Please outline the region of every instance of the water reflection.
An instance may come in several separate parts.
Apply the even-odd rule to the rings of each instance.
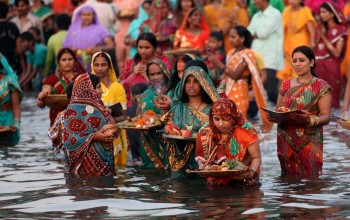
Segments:
[[[317,178],[281,178],[276,151],[276,130],[268,134],[260,134],[263,161],[260,187],[243,187],[239,185],[228,188],[211,188],[203,178],[171,179],[165,171],[145,170],[129,167],[119,169],[117,177],[85,178],[80,178],[69,175],[62,154],[53,154],[46,132],[49,123],[47,109],[36,109],[34,97],[25,97],[23,102],[22,137],[20,144],[15,147],[0,147],[0,218],[47,218],[54,219],[71,218],[75,219],[86,218],[97,218],[146,219],[151,217],[171,219],[181,218],[200,219],[209,218],[254,219],[276,218],[285,219],[322,219],[331,218],[342,219],[350,216],[350,189],[349,185],[350,175],[350,132],[337,128],[333,121],[330,126],[325,127],[324,165],[322,175]]]

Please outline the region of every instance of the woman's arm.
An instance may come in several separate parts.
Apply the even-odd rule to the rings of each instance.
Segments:
[[[231,68],[227,68],[223,62],[222,62],[216,57],[212,55],[209,55],[208,60],[213,63],[216,67],[218,67],[227,75],[235,80],[236,80],[240,79],[245,70],[246,70],[247,66],[246,62],[241,62],[233,71]]]
[[[260,168],[262,159],[261,158],[260,148],[259,145],[259,141],[257,141],[252,144],[248,146],[247,150],[250,156],[251,160],[250,166],[249,167],[253,172],[252,174],[254,175]]]
[[[306,26],[310,37],[310,46],[313,50],[315,47],[315,28],[312,21],[308,21],[310,22],[307,22]]]
[[[348,72],[347,83],[346,88],[344,96],[344,104],[342,108],[342,113],[345,117],[345,115],[349,109],[350,99],[350,64],[348,68]]]
[[[53,90],[51,85],[45,84],[44,84],[42,88],[42,91],[38,94],[37,101],[37,106],[40,108],[44,108],[45,106],[45,100],[48,95],[52,93],[52,89]]]
[[[338,58],[340,57],[343,51],[344,43],[344,39],[342,38],[339,40],[337,42],[335,48],[325,35],[321,36],[321,37],[326,46],[328,51],[335,57]]]
[[[12,128],[11,126],[11,131],[14,131],[19,130],[19,125],[21,116],[20,103],[20,96],[18,91],[16,90],[11,93],[11,100],[13,108],[13,110],[14,124]]]
[[[97,52],[102,51],[110,51],[114,49],[114,43],[111,37],[107,37],[103,39],[104,45],[105,46],[98,46],[92,47],[87,49],[87,52],[91,55],[92,55]]]
[[[320,113],[318,117],[319,121],[320,122],[316,125],[320,126],[329,124],[330,119],[331,115],[331,103],[332,97],[329,93],[329,95],[324,96],[319,99],[318,103],[317,103],[320,110]]]

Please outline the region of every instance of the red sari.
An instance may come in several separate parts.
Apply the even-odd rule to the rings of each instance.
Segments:
[[[315,72],[316,72],[318,77],[325,80],[333,88],[332,97],[332,107],[336,108],[340,108],[340,94],[342,85],[341,70],[341,64],[343,60],[346,46],[345,44],[347,40],[347,29],[344,23],[344,19],[339,12],[335,11],[333,12],[339,16],[335,17],[338,18],[340,24],[335,24],[335,26],[327,30],[326,36],[334,48],[335,48],[338,41],[344,41],[343,51],[341,56],[337,58],[332,55],[328,50],[324,42],[320,39],[314,51],[317,60]],[[321,23],[317,28],[316,35],[316,39],[320,38],[317,34],[322,26]],[[331,7],[336,8],[335,5]]]
[[[287,174],[296,175],[300,174],[307,175],[316,175],[321,172],[323,163],[323,130],[322,126],[311,127],[299,126],[284,124],[278,124],[277,147],[277,151],[280,162],[282,174]],[[322,97],[331,94],[332,88],[327,83],[327,82],[321,79],[316,79],[313,82],[297,86],[291,87],[291,80],[286,80],[281,84],[280,93],[283,97],[283,106],[288,108],[291,110],[306,110],[317,116],[321,112],[317,104],[319,99]]]

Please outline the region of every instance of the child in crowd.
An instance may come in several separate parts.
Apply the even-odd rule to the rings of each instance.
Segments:
[[[22,73],[19,80],[21,87],[25,87],[33,79],[33,89],[36,91],[41,91],[41,87],[43,76],[44,65],[47,52],[47,47],[42,44],[37,43],[33,35],[29,32],[23,32],[20,36],[21,47],[26,56],[27,60],[27,64],[26,68]]]
[[[204,54],[203,58],[207,66],[210,71],[212,81],[214,82],[215,86],[218,86],[220,82],[224,77],[224,75],[221,69],[216,66],[216,65],[209,61],[208,56],[209,54],[216,57],[217,58],[222,62],[224,63],[225,61],[225,57],[226,57],[224,48],[223,39],[223,33],[220,31],[212,31],[210,35],[208,40],[206,53],[208,53],[208,55]]]
[[[39,44],[42,43],[41,34],[41,32],[39,28],[35,27],[31,27],[28,31],[34,36],[35,42]]]
[[[127,134],[128,140],[129,145],[133,161],[133,165],[141,165],[142,162],[141,159],[139,151],[140,145],[140,139],[141,141],[140,133],[139,131],[129,130],[127,130]],[[132,118],[136,116],[139,100],[140,102],[140,95],[148,88],[148,84],[146,83],[139,83],[137,84],[132,86],[131,89],[131,101],[133,104],[132,106],[128,107],[127,112],[128,117]]]

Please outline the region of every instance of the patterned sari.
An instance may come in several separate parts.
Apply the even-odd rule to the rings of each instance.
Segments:
[[[318,126],[310,128],[303,126],[299,126],[283,124],[278,125],[277,145],[278,159],[279,157],[282,173],[283,174],[318,174],[321,172],[323,163],[323,131],[322,126]],[[327,83],[327,82],[321,79],[317,79],[310,83],[291,87],[291,80],[284,81],[280,89],[280,93],[283,97],[283,106],[288,108],[291,110],[306,110],[310,112],[314,115],[319,115],[320,111],[317,104],[319,99],[324,96],[331,94],[332,88]]]
[[[236,107],[232,101],[225,98],[220,99],[212,105],[209,117],[209,123],[200,130],[197,137],[196,146],[196,160],[201,159],[204,161],[204,166],[216,164],[219,165],[226,160],[236,160],[248,166],[250,165],[251,161],[247,148],[252,144],[258,141],[258,136],[256,131],[250,122],[249,122],[238,112]],[[219,115],[225,120],[230,122],[234,127],[231,133],[227,137],[225,141],[221,144],[219,144],[222,134],[216,127],[213,120],[213,115]],[[220,178],[215,180],[215,182],[222,182],[222,183],[230,181],[230,179]]]
[[[122,104],[123,110],[126,110],[126,94],[124,89],[122,85],[118,83],[115,70],[112,64],[109,71],[109,80],[113,83],[107,88],[101,81],[101,86],[103,93],[101,99],[105,106],[108,107],[118,103]],[[114,149],[114,162],[116,166],[126,165],[127,161],[127,147],[126,132],[124,128],[120,135],[115,139],[113,143]],[[99,54],[104,53],[108,57],[111,64],[112,62],[110,57],[107,53],[101,52],[96,52],[92,58],[92,62]],[[95,74],[93,63],[91,63],[92,74]]]
[[[247,49],[247,48],[235,53],[235,50],[231,50],[227,55],[226,60],[226,64],[229,69],[235,70],[240,63],[244,62],[247,64],[247,68],[239,80],[235,80],[228,76],[227,75],[225,81],[218,89],[219,91],[225,87],[225,93],[227,97],[235,103],[238,109],[246,118],[249,106],[249,88],[247,80],[251,76],[252,85],[255,98],[262,118],[262,122],[266,125],[271,125],[267,118],[266,113],[259,108],[263,107],[266,108],[267,106],[265,96],[265,91],[263,85],[257,66],[254,53],[251,49]]]
[[[142,133],[140,147],[139,151],[141,156],[144,168],[148,169],[157,168],[164,169],[167,164],[166,144],[161,136],[154,130],[150,130]],[[141,96],[141,111],[145,112],[149,110],[153,110],[158,115],[162,113],[162,111],[156,108],[154,104],[155,98],[160,95],[156,90],[152,84]],[[170,73],[165,63],[158,59],[153,59],[148,65],[154,64],[158,65],[163,73],[166,77],[169,85]],[[172,99],[173,93],[171,90],[164,93]]]
[[[171,109],[167,114],[172,114],[172,119],[173,123],[181,129],[185,129],[190,130],[194,133],[197,133],[201,127],[209,121],[209,113],[211,104],[207,104],[205,108],[200,111],[195,109],[187,104],[188,103],[179,102],[175,103]],[[172,172],[184,172],[187,168],[194,169],[198,168],[198,164],[195,160],[195,142],[190,142],[177,141],[175,142],[170,142],[168,146],[168,159],[170,166]],[[180,82],[181,88],[176,95],[181,101],[185,88],[185,83],[188,76],[192,75],[197,79],[205,93],[208,95],[212,102],[214,102],[219,99],[219,95],[216,90],[216,89],[211,80],[209,75],[206,71],[199,67],[195,66],[191,66],[186,69]]]
[[[110,176],[114,175],[113,149],[113,145],[110,143],[95,141],[92,140],[95,135],[95,132],[101,129],[102,127],[110,122],[110,114],[106,107],[104,107],[95,92],[88,74],[82,74],[75,80],[71,100],[69,106],[64,112],[64,130],[63,139],[68,159],[69,172],[76,175],[87,176]]]
[[[15,91],[22,93],[22,91],[17,80],[17,75],[16,75],[4,56],[0,54],[1,58],[0,57],[0,61],[2,68],[0,70],[0,74],[4,75],[0,82],[0,127],[5,126],[5,127],[14,126],[18,127],[16,132],[8,132],[0,134],[0,146],[5,145],[14,145],[18,143],[20,139],[20,129],[19,124],[16,125],[14,120],[13,113],[12,101],[11,97],[11,93]]]

